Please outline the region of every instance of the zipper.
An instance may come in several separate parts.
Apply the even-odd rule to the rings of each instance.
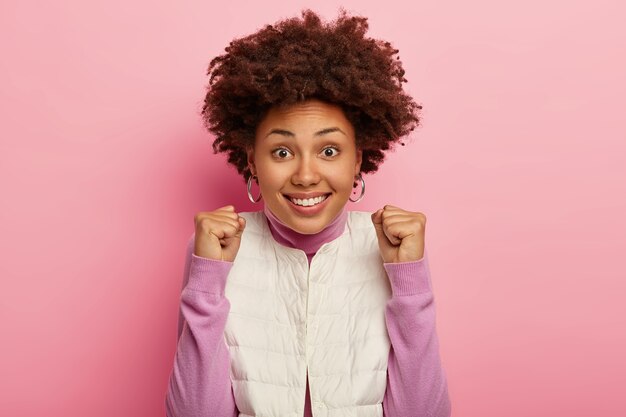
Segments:
[[[310,269],[311,269],[307,258],[306,260],[307,264],[307,288],[306,295],[305,318],[305,354],[307,354],[306,349],[308,342],[308,314],[309,296],[310,288],[309,284],[310,276]],[[304,356],[307,358],[307,368],[308,366],[308,356]],[[305,253],[305,258],[306,258],[306,254]]]
[[[305,319],[305,361],[306,365],[305,380],[305,398],[307,394],[308,376],[308,312],[309,298],[310,288],[309,284],[310,276],[310,272],[313,259],[311,260],[311,264],[309,264],[308,260],[305,253],[305,259],[307,267],[307,287],[306,296]],[[310,386],[308,387],[309,391],[310,391]],[[312,395],[311,397],[310,397],[312,402]]]

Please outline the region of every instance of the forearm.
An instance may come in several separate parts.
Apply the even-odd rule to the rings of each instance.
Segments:
[[[386,320],[391,346],[388,362],[388,380],[383,404],[385,417],[413,416],[418,417],[448,417],[451,413],[451,406],[448,391],[446,375],[441,363],[438,338],[436,332],[435,305],[427,259],[425,255],[420,261],[384,265],[390,280],[393,294],[386,307]]]
[[[166,397],[166,416],[171,417],[232,417],[238,414],[235,404],[229,373],[229,353],[223,337],[225,324],[231,306],[224,294],[226,277],[233,263],[205,259],[188,253],[186,284],[182,290],[180,305],[180,313],[182,317],[182,326],[179,330],[179,337],[172,370],[170,375]]]

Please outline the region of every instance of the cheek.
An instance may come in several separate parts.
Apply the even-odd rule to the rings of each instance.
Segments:
[[[326,175],[328,179],[333,185],[336,189],[345,191],[348,190],[348,192],[352,189],[354,178],[354,171],[352,166],[346,165],[341,167],[337,167],[333,169],[329,169]]]
[[[287,171],[275,165],[269,167],[262,167],[265,169],[259,169],[259,177],[261,178],[260,182],[261,187],[267,190],[274,189],[278,189],[282,188],[285,183],[289,180],[289,175]]]

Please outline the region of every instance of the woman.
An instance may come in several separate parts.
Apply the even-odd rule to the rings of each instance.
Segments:
[[[386,151],[417,126],[419,106],[401,90],[404,72],[391,44],[365,37],[367,18],[348,17],[344,9],[334,22],[324,25],[316,14],[306,9],[300,18],[287,19],[234,42],[209,65],[210,83],[202,113],[208,129],[215,134],[214,151],[224,152],[246,181],[250,200],[263,203],[262,211],[237,213],[232,205],[195,215],[195,232],[188,244],[179,320],[178,345],[166,396],[167,416],[450,416],[450,404],[445,373],[440,363],[433,296],[425,250],[425,215],[388,205],[372,213],[346,210],[347,201],[360,201],[366,188],[361,174],[376,171]],[[251,193],[253,180],[261,188],[257,197]],[[359,197],[351,198],[353,187],[360,186]]]

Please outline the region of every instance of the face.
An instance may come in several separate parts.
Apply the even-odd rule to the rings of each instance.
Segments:
[[[356,148],[354,130],[340,107],[317,100],[312,99],[286,108],[273,107],[257,127],[254,148],[248,150],[248,163],[252,173],[256,175],[264,202],[276,217],[295,231],[305,234],[317,233],[326,227],[342,210],[351,194],[354,180],[361,168],[362,152]]]

